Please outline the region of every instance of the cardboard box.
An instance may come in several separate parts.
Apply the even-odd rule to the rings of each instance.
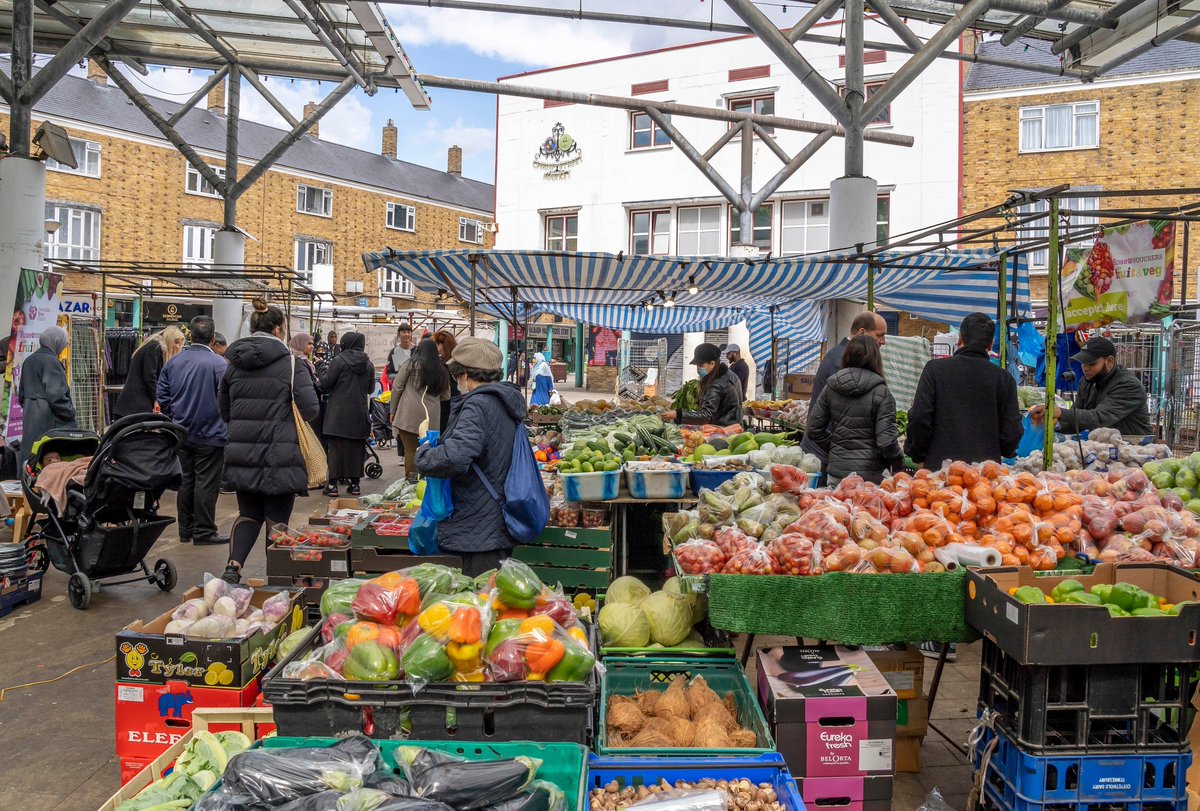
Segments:
[[[896,694],[864,651],[837,646],[760,648],[756,654],[759,698],[781,754],[795,777],[840,777],[893,774],[897,711]]]
[[[896,693],[898,700],[920,698],[923,693],[923,682],[925,657],[913,646],[904,644],[864,648],[875,665],[883,674],[885,678]]]
[[[965,614],[969,624],[994,641],[1005,653],[1023,665],[1090,665],[1200,661],[1200,604],[1185,605],[1177,617],[1112,617],[1102,606],[1022,604],[1009,594],[1011,588],[1034,586],[1048,593],[1066,577],[1039,577],[1027,566],[969,570]],[[1104,564],[1098,565],[1092,575],[1070,574],[1087,589],[1097,584],[1129,583],[1166,598],[1169,603],[1189,602],[1200,603],[1200,578],[1184,570],[1164,564]]]
[[[305,605],[318,604],[321,596],[331,581],[348,578],[350,574],[350,549],[304,549],[271,545],[266,550],[266,564],[267,582],[269,586],[303,590]]]
[[[116,754],[123,758],[139,759],[146,763],[155,758],[184,736],[192,727],[191,717],[194,709],[253,707],[260,694],[260,686],[256,680],[240,691],[208,687],[195,687],[181,681],[173,681],[165,684],[152,685],[117,682],[115,686],[115,706]],[[234,725],[212,727],[214,732],[238,728]]]
[[[928,733],[928,722],[929,704],[927,696],[914,699],[902,699],[897,702],[897,737],[918,737],[922,738]]]
[[[211,687],[239,692],[255,681],[273,659],[280,641],[290,633],[304,626],[303,592],[287,590],[290,594],[291,613],[270,632],[259,631],[241,640],[212,640],[188,638],[181,635],[166,635],[164,631],[175,609],[170,610],[149,621],[134,621],[116,634],[116,681],[145,684],[165,684],[172,681],[181,681],[196,687]],[[251,602],[257,608],[281,590],[260,588],[266,583],[260,580],[252,580],[247,583],[256,589]],[[181,602],[204,596],[201,588],[195,586],[181,596]],[[226,674],[231,674],[225,683],[221,683]]]
[[[122,786],[128,783],[152,761],[140,758],[119,758],[120,764],[120,782]]]
[[[794,399],[807,399],[811,397],[815,383],[816,374],[787,374],[784,379],[785,389],[785,396]]]
[[[896,773],[918,773],[922,770],[921,759],[924,737],[898,737],[895,742],[896,762]]]
[[[358,498],[334,498],[329,501],[328,509],[321,511],[316,511],[309,517],[309,523],[315,525],[327,525],[331,517],[342,511],[353,511],[365,514],[369,511],[362,506]]]
[[[852,777],[822,778],[796,777],[797,786],[806,808],[811,809],[833,808],[837,811],[891,811],[894,778],[890,776]]]
[[[462,560],[460,556],[447,555],[417,556],[405,550],[383,549],[368,547],[355,547],[350,550],[350,569],[355,576],[364,575],[373,576],[403,569],[426,563],[442,565],[453,568],[461,568]]]

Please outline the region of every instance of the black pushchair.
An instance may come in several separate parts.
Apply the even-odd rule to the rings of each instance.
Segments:
[[[168,559],[157,559],[151,571],[144,559],[154,544],[175,519],[158,515],[159,500],[166,489],[178,489],[182,476],[178,453],[187,431],[163,415],[146,413],[125,417],[112,424],[102,439],[90,431],[54,430],[38,441],[21,474],[22,487],[32,515],[26,543],[31,563],[45,571],[48,562],[69,575],[68,597],[73,607],[86,610],[92,595],[102,584],[117,585],[141,581],[152,582],[169,592],[177,583],[177,570]],[[64,458],[92,455],[82,487],[68,485],[66,505],[56,506],[35,486],[44,456],[54,451]]]
[[[375,441],[376,447],[381,448],[388,448],[393,440],[393,433],[390,421],[390,405],[372,397],[370,404],[371,434]]]

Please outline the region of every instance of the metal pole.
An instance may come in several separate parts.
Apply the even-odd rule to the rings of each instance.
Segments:
[[[874,311],[874,299],[875,273],[876,269],[874,264],[868,264],[867,269],[867,311]]]
[[[201,99],[206,98],[210,91],[225,78],[229,70],[229,64],[223,66],[211,75],[205,82],[167,121],[168,126],[174,127]]]
[[[1055,406],[1055,388],[1057,371],[1056,354],[1056,340],[1058,331],[1060,286],[1059,225],[1059,198],[1053,195],[1049,200],[1049,243],[1048,248],[1049,260],[1047,293],[1049,305],[1046,333],[1044,440],[1043,449],[1043,470],[1049,470],[1053,462],[1053,453],[1055,426],[1054,412]]]
[[[777,359],[776,334],[775,331],[775,317],[777,305],[771,305],[769,309],[770,317],[771,366],[772,370],[772,386],[768,399],[775,400],[778,389],[778,381],[780,378]]]
[[[55,54],[33,77],[26,77],[28,81],[17,86],[17,93],[22,104],[32,106],[60,79],[78,62],[94,50],[112,28],[116,25],[138,4],[139,0],[113,0],[102,8],[65,44]],[[17,41],[16,32],[20,29],[15,25],[17,16],[29,15],[29,41],[32,41],[32,10],[33,0],[16,0],[14,7],[14,49]]]
[[[1008,327],[1007,278],[1007,269],[1008,257],[1006,253],[1001,258],[997,269],[998,277],[998,321],[1001,337],[999,351],[1000,367],[1007,370]]]
[[[1090,74],[1092,78],[1102,75],[1121,65],[1126,63],[1156,47],[1161,46],[1195,29],[1200,26],[1200,14],[1196,14],[1177,25],[1157,35],[1138,46],[1100,66],[1093,69]]]
[[[1187,301],[1188,279],[1190,271],[1188,263],[1189,259],[1189,229],[1190,223],[1185,222],[1183,226],[1183,243],[1181,255],[1181,262],[1183,271],[1182,290],[1182,299],[1181,303],[1186,309]]]
[[[476,329],[476,298],[477,276],[477,255],[471,253],[469,260],[471,267],[470,313],[469,334],[474,337]]]
[[[847,43],[845,51],[845,98],[841,99],[846,115],[844,121],[846,132],[844,143],[844,175],[848,177],[862,177],[864,173],[864,152],[863,137],[865,130],[863,111],[865,100],[863,41],[864,0],[845,0],[844,24]]]
[[[742,203],[739,209],[740,235],[740,243],[744,245],[754,245],[753,225],[755,209],[751,208],[750,204],[753,197],[753,133],[752,122],[747,120],[742,123],[740,173],[741,171],[740,194]]]
[[[735,208],[739,207],[739,195],[717,170],[710,164],[709,159],[701,155],[685,136],[677,130],[667,117],[654,108],[648,108],[645,112],[684,154]],[[736,131],[739,127],[733,126],[730,131]]]
[[[10,107],[9,136],[10,157],[26,158],[30,155],[31,121],[31,105],[22,101],[26,87],[32,76],[33,42],[33,10],[31,0],[17,0],[13,7],[13,27],[11,49],[11,63],[13,100]]]
[[[225,180],[228,191],[224,197],[224,218],[223,225],[227,228],[234,228],[238,222],[236,214],[238,194],[235,193],[238,179],[238,164],[239,152],[238,133],[240,113],[240,96],[241,74],[240,67],[231,63],[227,85],[227,118],[225,160]]]

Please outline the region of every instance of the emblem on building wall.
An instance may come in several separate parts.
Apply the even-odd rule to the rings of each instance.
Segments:
[[[544,178],[550,180],[560,180],[569,178],[571,167],[579,163],[582,158],[581,149],[573,137],[567,133],[562,123],[555,123],[551,135],[542,142],[533,161],[533,166],[544,172]]]

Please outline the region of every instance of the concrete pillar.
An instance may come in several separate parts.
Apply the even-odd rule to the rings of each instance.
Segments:
[[[682,378],[682,382],[699,379],[696,373],[696,367],[690,363],[695,351],[696,347],[705,342],[705,337],[703,332],[686,332],[683,337],[682,354],[684,364]]]
[[[743,321],[729,327],[728,332],[728,343],[734,343],[739,345],[742,357],[750,368],[747,384],[747,399],[754,399],[757,381],[756,370],[758,363],[764,361],[752,358],[749,352],[750,344],[750,335],[747,322]]]
[[[509,338],[511,329],[511,325],[504,321],[496,321],[495,332],[497,339],[497,344],[503,355],[503,368],[507,374],[508,365],[509,347]]]
[[[222,332],[230,343],[249,332],[243,329],[244,302],[240,299],[215,298],[213,304],[213,315],[217,331]],[[245,236],[238,230],[218,230],[215,237],[214,263],[223,266],[239,266],[244,264]]]
[[[853,251],[860,242],[865,249],[875,244],[878,185],[872,177],[841,177],[832,181],[830,189],[830,246],[833,251]]]
[[[20,157],[9,157],[0,161],[0,312],[10,318],[14,308],[19,272],[22,268],[40,270],[43,265],[43,250],[45,235],[45,167],[42,162]]]

